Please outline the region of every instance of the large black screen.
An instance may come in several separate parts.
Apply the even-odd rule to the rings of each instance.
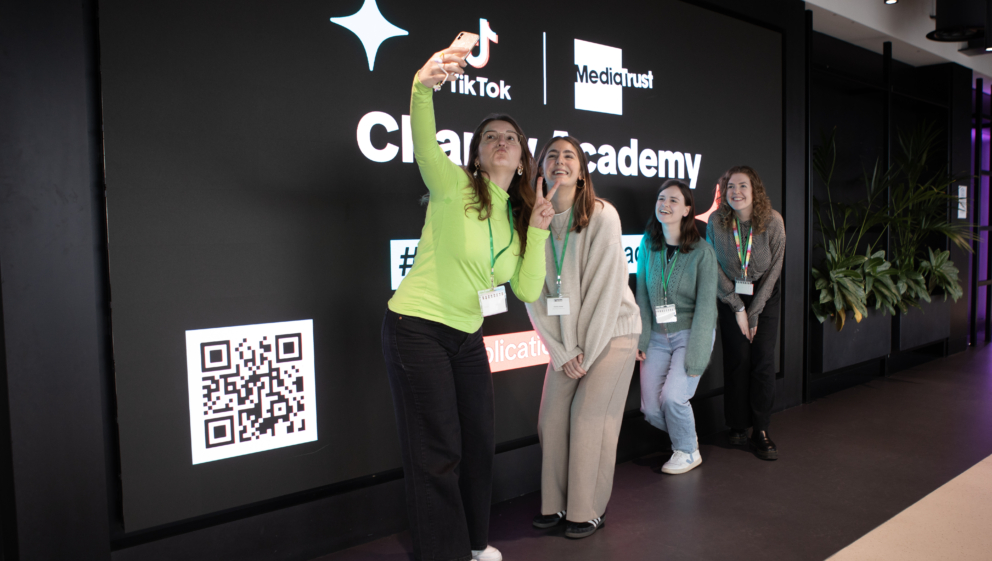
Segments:
[[[419,200],[425,192],[406,137],[410,87],[416,69],[463,30],[483,34],[465,81],[434,94],[440,143],[460,162],[468,135],[486,113],[503,112],[514,115],[539,148],[558,131],[588,143],[596,191],[618,207],[627,236],[641,235],[662,179],[680,175],[693,183],[700,211],[709,207],[717,179],[728,167],[746,162],[761,173],[774,206],[781,211],[783,166],[781,35],[677,0],[551,3],[510,0],[481,7],[401,0],[191,2],[156,3],[110,0],[99,3],[115,359],[126,530],[142,529],[398,467],[400,463],[392,404],[380,348],[380,324],[393,287],[413,262],[425,210]],[[523,305],[510,297],[510,312],[485,320],[496,386],[498,443],[534,434],[544,369]],[[229,377],[236,367],[251,383]]]

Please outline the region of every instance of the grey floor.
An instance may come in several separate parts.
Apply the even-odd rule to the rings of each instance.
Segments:
[[[649,457],[619,465],[604,528],[584,540],[568,540],[560,529],[539,532],[530,526],[531,517],[539,511],[539,495],[534,493],[493,506],[490,540],[509,561],[564,559],[572,561],[686,559],[727,560],[824,560],[992,454],[992,345],[926,363],[884,379],[877,379],[775,415],[770,433],[779,446],[780,461],[762,462],[746,451],[726,446],[723,434],[700,440],[704,463],[694,471],[678,476],[659,475],[649,469],[663,458]],[[404,560],[412,557],[408,533],[402,533],[323,557],[319,561],[372,560]]]

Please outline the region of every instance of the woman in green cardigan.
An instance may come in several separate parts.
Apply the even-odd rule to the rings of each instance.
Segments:
[[[715,335],[717,316],[717,259],[711,246],[700,238],[696,225],[692,191],[684,182],[672,179],[665,182],[659,190],[654,215],[648,222],[639,252],[636,295],[642,322],[642,331],[638,347],[638,359],[643,361],[640,372],[642,402],[641,409],[647,421],[658,429],[668,432],[672,442],[673,454],[660,470],[669,474],[685,473],[701,464],[692,409],[689,403],[709,362]]]
[[[545,241],[554,211],[540,187],[536,191],[530,183],[533,161],[522,129],[509,116],[490,116],[476,128],[465,169],[453,163],[437,144],[431,88],[463,73],[465,53],[446,49],[427,62],[414,79],[410,115],[415,158],[430,195],[415,264],[389,302],[382,329],[382,343],[398,426],[413,547],[416,559],[499,561],[501,554],[487,543],[494,450],[494,398],[491,373],[481,331],[484,316],[506,311],[506,295],[501,285],[508,281],[517,297],[526,302],[539,298],[545,277]]]

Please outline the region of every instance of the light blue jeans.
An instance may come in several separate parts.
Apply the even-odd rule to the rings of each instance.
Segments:
[[[641,410],[651,425],[669,434],[673,449],[693,454],[698,448],[693,412],[689,400],[695,393],[701,376],[692,377],[687,375],[685,367],[685,356],[690,330],[684,330],[671,334],[652,332],[645,359],[640,367]]]

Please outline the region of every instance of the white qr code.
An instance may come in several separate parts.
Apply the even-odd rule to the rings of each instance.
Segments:
[[[186,332],[192,464],[198,464],[317,440],[317,419],[315,406],[312,320],[296,321],[192,330]]]

